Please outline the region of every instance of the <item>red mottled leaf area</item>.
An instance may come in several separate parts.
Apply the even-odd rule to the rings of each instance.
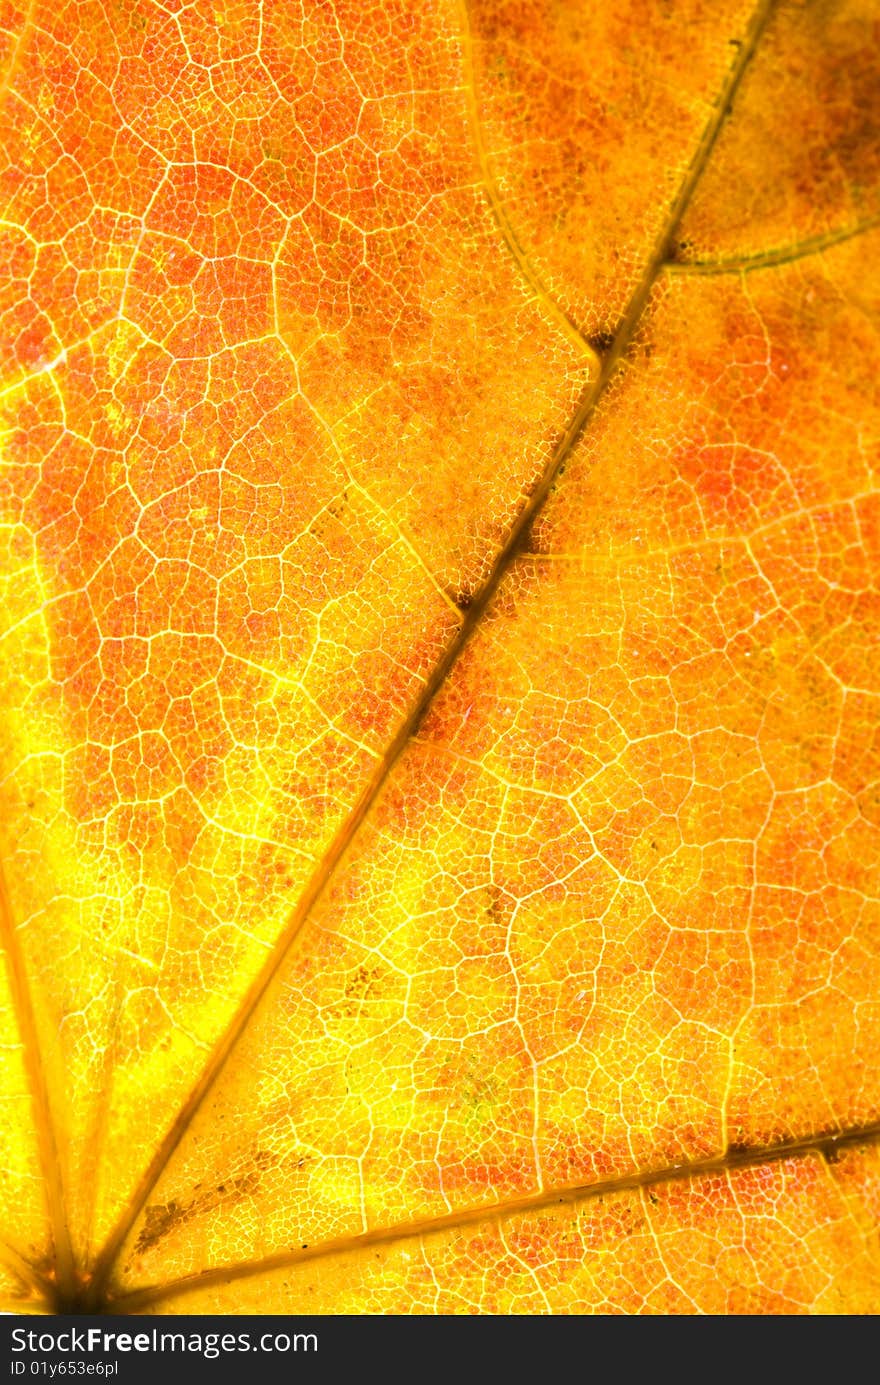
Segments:
[[[880,1276],[880,534],[878,37],[877,0],[625,1],[475,0],[237,4],[142,0],[15,0],[2,8],[0,569],[0,918],[6,961],[0,994],[0,1293],[10,1309],[150,1312],[487,1313],[874,1313]]]

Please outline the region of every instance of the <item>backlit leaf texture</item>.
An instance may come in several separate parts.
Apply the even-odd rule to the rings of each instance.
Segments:
[[[875,0],[778,3],[508,0],[156,5],[150,0],[35,1],[3,7],[0,704],[2,1220],[0,1287],[7,1308],[146,1312],[875,1313],[880,1279],[880,493],[877,486],[880,271],[880,13]]]

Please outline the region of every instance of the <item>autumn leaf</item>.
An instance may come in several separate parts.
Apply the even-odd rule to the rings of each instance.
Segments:
[[[545,0],[389,0],[384,6],[14,0],[3,9],[2,320],[2,928],[7,962],[0,1005],[2,1302],[19,1311],[418,1313],[876,1312],[880,1277],[880,495],[878,483],[880,156],[876,130],[880,12],[873,0],[568,4]]]

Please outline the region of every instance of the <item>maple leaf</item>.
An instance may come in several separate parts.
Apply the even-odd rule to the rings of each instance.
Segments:
[[[556,6],[551,0],[363,6],[29,2],[4,12],[3,298],[2,927],[7,966],[0,998],[0,1076],[4,1108],[0,1284],[7,1307],[148,1312],[876,1312],[880,1102],[880,747],[878,414],[878,12],[871,0],[775,4]]]

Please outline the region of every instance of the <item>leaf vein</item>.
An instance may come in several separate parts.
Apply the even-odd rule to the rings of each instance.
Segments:
[[[398,729],[291,912],[267,960],[246,991],[234,1018],[217,1042],[205,1066],[158,1147],[135,1192],[94,1262],[92,1281],[94,1294],[102,1295],[120,1251],[150,1195],[296,941],[388,781],[394,767],[419,730],[427,714],[482,621],[504,577],[522,551],[530,531],[572,451],[582,435],[630,343],[641,320],[653,288],[669,259],[676,231],[696,189],[776,1],[760,0],[720,91],[692,159],[640,279],[634,289],[597,376],[587,383],[538,483],[518,514],[483,584],[464,613],[461,624],[428,677],[419,696]]]
[[[107,1308],[112,1312],[133,1312],[168,1298],[190,1294],[205,1288],[253,1277],[338,1255],[351,1254],[363,1249],[455,1231],[486,1221],[504,1222],[517,1215],[551,1210],[555,1206],[581,1204],[622,1192],[646,1189],[745,1169],[762,1167],[789,1159],[818,1155],[827,1161],[836,1159],[847,1148],[870,1145],[880,1142],[880,1120],[834,1133],[795,1138],[747,1149],[729,1148],[724,1154],[697,1161],[619,1175],[590,1184],[550,1189],[499,1204],[485,1204],[431,1218],[381,1227],[359,1235],[339,1237],[294,1251],[282,1252],[259,1260],[232,1264],[164,1283],[151,1285],[108,1300]]]

